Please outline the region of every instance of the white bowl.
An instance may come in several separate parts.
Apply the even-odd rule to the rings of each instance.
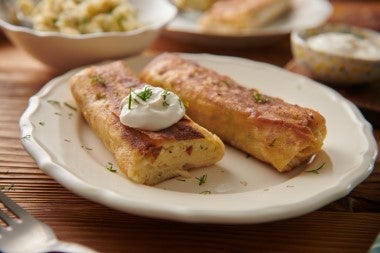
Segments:
[[[341,24],[328,24],[320,26],[291,32],[291,44],[293,56],[298,64],[309,71],[315,79],[324,82],[326,82],[334,86],[348,86],[366,84],[380,80],[380,59],[367,59],[359,58],[348,55],[343,55],[316,50],[310,47],[307,42],[308,38],[322,33],[331,32],[335,32],[350,33],[359,37],[366,38],[377,42],[377,45],[380,45],[380,33],[373,30]]]
[[[56,32],[44,32],[38,31],[25,27],[11,24],[7,18],[7,13],[4,13],[4,9],[0,7],[0,26],[9,40],[39,61],[56,69],[64,70],[104,60],[120,58],[137,54],[148,48],[161,32],[166,25],[176,16],[177,10],[168,0],[130,0],[130,3],[138,10],[139,19],[144,25],[140,28],[126,32],[110,32],[76,35],[69,35]]]

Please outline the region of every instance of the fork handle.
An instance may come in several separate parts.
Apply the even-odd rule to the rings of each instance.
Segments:
[[[98,253],[98,252],[94,250],[80,244],[69,242],[60,241],[56,241],[54,244],[50,245],[44,249],[41,253]]]

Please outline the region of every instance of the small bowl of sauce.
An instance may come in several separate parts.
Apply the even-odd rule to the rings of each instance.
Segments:
[[[316,79],[330,84],[339,86],[364,84],[380,80],[380,33],[369,29],[362,28],[338,24],[329,24],[323,26],[292,32],[291,37],[292,52],[296,62],[300,66],[308,70],[312,75]]]

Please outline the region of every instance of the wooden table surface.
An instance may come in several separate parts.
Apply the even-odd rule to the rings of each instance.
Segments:
[[[12,45],[4,38],[0,38],[0,187],[15,201],[36,217],[51,226],[60,239],[84,244],[104,253],[121,252],[335,252],[366,252],[380,231],[380,162],[378,158],[371,175],[348,195],[318,210],[296,218],[260,224],[233,225],[189,224],[141,217],[113,210],[85,199],[70,192],[40,170],[33,159],[24,150],[21,144],[18,122],[27,105],[29,97],[35,94],[46,82],[59,74],[42,65]],[[203,52],[238,56],[271,63],[298,72],[303,72],[291,63],[291,54],[288,39],[270,47],[239,50],[218,49],[192,45],[161,37],[150,47],[149,52],[173,51],[192,52]],[[380,3],[375,1],[334,1],[335,12],[329,22],[345,22],[364,26],[380,30]],[[371,122],[376,126],[373,132],[379,147],[380,143],[380,130],[376,121],[380,118],[377,111],[371,117]],[[367,104],[377,103],[371,99]],[[370,93],[369,88],[361,93]],[[346,91],[353,95],[354,91]]]

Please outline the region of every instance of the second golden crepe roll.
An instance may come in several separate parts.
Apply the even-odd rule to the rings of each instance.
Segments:
[[[210,69],[201,66],[193,61],[185,59],[176,54],[164,53],[151,61],[140,73],[140,78],[147,83],[178,93],[182,100],[188,102],[187,114],[196,122],[216,134],[225,142],[273,166],[280,172],[288,171],[308,159],[321,149],[326,133],[325,119],[321,114],[314,110],[287,103],[281,99],[261,94],[257,89],[248,89],[240,85],[229,77],[218,73]]]

